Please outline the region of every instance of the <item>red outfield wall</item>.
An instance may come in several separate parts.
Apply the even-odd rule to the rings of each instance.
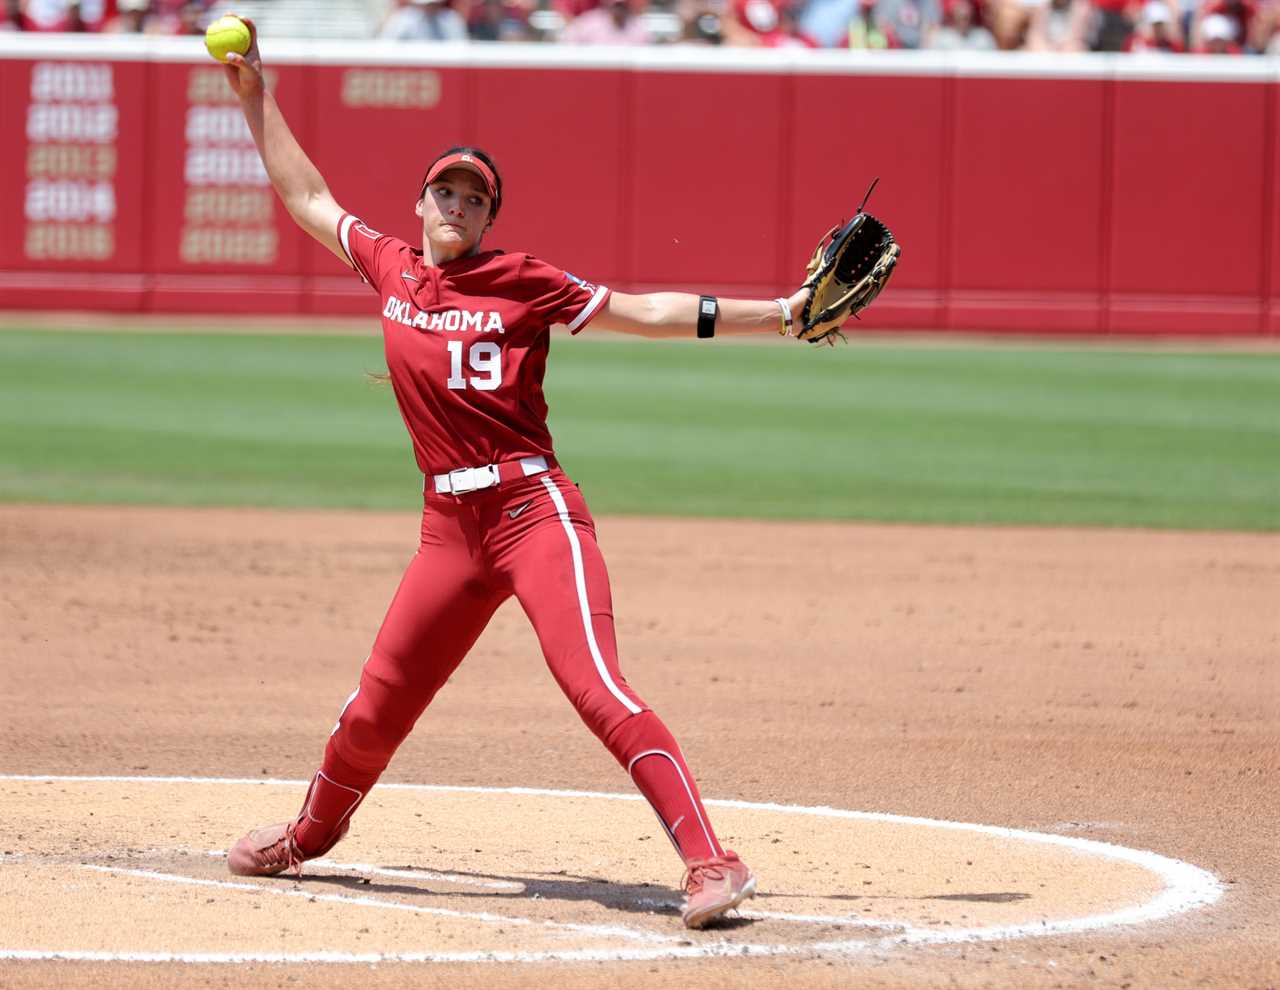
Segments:
[[[583,276],[624,289],[675,288],[770,297],[798,282],[808,251],[825,226],[852,210],[872,176],[882,177],[872,203],[904,243],[903,262],[889,291],[867,312],[864,327],[1050,332],[1280,335],[1279,70],[1273,60],[941,55],[937,53],[768,53],[689,50],[591,51],[521,47],[268,44],[265,52],[280,103],[341,204],[375,227],[418,241],[412,206],[425,160],[450,143],[478,143],[492,151],[504,173],[507,200],[490,245],[530,251]],[[357,278],[293,227],[273,196],[219,69],[190,39],[0,38],[0,195],[5,234],[0,243],[0,307],[220,313],[373,313],[373,302]]]

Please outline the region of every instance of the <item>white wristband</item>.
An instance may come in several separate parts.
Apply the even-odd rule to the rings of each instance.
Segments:
[[[793,332],[793,319],[788,300],[784,297],[779,297],[773,301],[780,307],[782,319],[782,325],[779,331],[779,335],[786,336],[791,336]]]

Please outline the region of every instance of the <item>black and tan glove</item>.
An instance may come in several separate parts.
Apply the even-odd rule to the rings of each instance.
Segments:
[[[811,290],[794,336],[812,343],[824,342],[833,345],[837,338],[844,339],[840,328],[846,320],[868,306],[884,288],[896,266],[901,251],[891,232],[879,219],[863,211],[861,205],[852,220],[832,229],[819,243],[807,267],[807,277],[803,285]]]

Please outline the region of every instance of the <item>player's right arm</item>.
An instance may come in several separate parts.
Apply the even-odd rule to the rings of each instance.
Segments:
[[[251,20],[244,19],[251,33],[251,46],[244,56],[228,53],[225,69],[229,84],[237,96],[271,183],[294,221],[304,230],[346,263],[347,259],[338,240],[338,224],[345,211],[335,201],[320,173],[299,145],[272,95],[266,90],[256,39],[256,29]]]

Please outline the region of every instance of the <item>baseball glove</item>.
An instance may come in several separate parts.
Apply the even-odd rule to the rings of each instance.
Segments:
[[[835,344],[837,338],[844,339],[840,327],[850,315],[855,316],[875,299],[888,281],[898,261],[901,249],[886,226],[860,206],[853,219],[834,228],[820,241],[807,267],[807,277],[802,286],[811,289],[795,336],[808,342]]]

